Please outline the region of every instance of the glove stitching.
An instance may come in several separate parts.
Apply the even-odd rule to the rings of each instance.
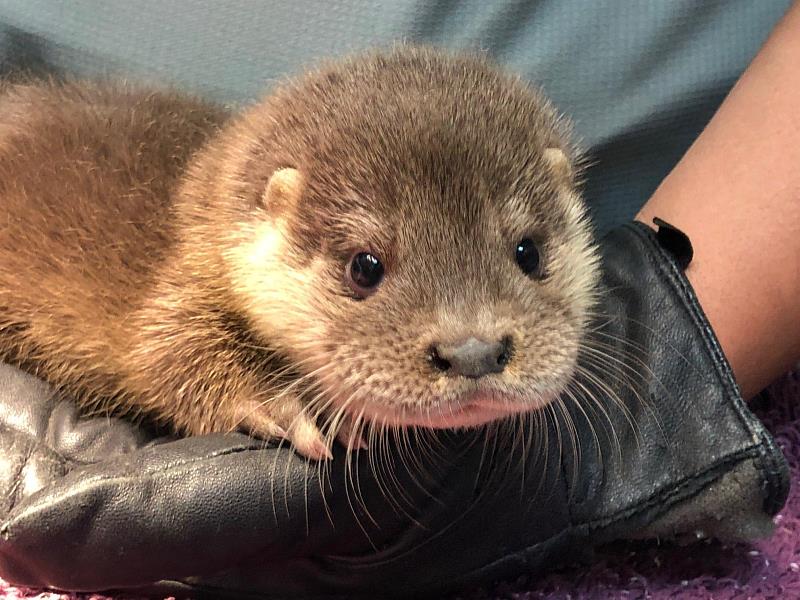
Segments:
[[[584,522],[571,528],[557,535],[504,556],[469,572],[466,576],[475,576],[481,573],[490,572],[510,558],[522,558],[539,549],[542,545],[550,543],[567,534],[577,535],[586,538],[596,529],[601,529],[620,521],[634,518],[659,505],[669,504],[661,514],[665,513],[676,503],[697,495],[701,490],[689,495],[684,495],[684,489],[699,477],[703,477],[714,471],[721,470],[719,474],[710,480],[716,481],[729,469],[730,465],[738,463],[747,458],[754,459],[759,457],[758,446],[752,446],[729,456],[724,460],[719,461],[709,468],[693,476],[685,478],[678,486],[672,488],[669,492],[661,491],[633,507],[620,511],[609,516]]]
[[[57,461],[63,465],[66,461],[62,455],[33,435],[28,432],[4,422],[3,427],[5,431],[14,434],[23,440],[28,441],[25,448],[23,457],[16,472],[13,477],[13,482],[9,490],[8,495],[10,503],[7,509],[6,516],[13,511],[19,501],[19,493],[23,478],[23,472],[30,462],[33,456],[37,450],[42,449],[47,453],[54,455]]]
[[[722,385],[725,394],[724,398],[728,406],[732,407],[741,425],[759,445],[753,446],[758,450],[760,459],[755,466],[761,476],[761,487],[765,489],[764,510],[771,515],[776,513],[783,505],[788,494],[788,479],[785,463],[781,462],[778,456],[779,451],[775,446],[762,423],[750,414],[741,398],[730,366],[727,361],[716,337],[711,329],[693,290],[683,274],[679,270],[673,257],[659,245],[655,233],[652,229],[641,223],[635,222],[624,226],[633,232],[643,243],[647,252],[646,256],[648,261],[679,294],[683,300],[682,305],[699,331],[704,343],[702,349],[711,362],[718,383]],[[664,260],[659,261],[654,259],[654,254]]]
[[[3,426],[5,429],[18,435],[23,438],[29,439],[37,447],[43,447],[59,457],[59,459],[66,460],[62,454],[44,442],[43,442],[41,438],[36,436],[35,434],[5,422]],[[48,421],[49,423],[49,416]]]
[[[637,517],[653,507],[669,503],[669,505],[661,514],[665,513],[676,503],[697,495],[701,490],[699,489],[693,494],[683,496],[683,490],[699,477],[705,476],[714,471],[722,469],[719,475],[713,477],[710,481],[715,481],[725,473],[731,465],[748,458],[753,459],[758,458],[760,453],[757,446],[752,446],[728,457],[724,460],[718,462],[708,469],[691,477],[685,478],[683,482],[666,493],[662,491],[635,506],[618,512],[611,516],[584,522],[548,539],[506,555],[467,573],[466,577],[481,576],[478,574],[490,572],[510,558],[520,558],[525,561],[526,556],[537,550],[544,544],[552,543],[568,533],[586,538],[591,534],[592,530],[607,527],[619,521]]]
[[[662,513],[667,511],[675,504],[697,495],[704,486],[700,486],[694,493],[685,493],[692,483],[711,475],[710,481],[715,481],[729,470],[730,466],[744,460],[758,458],[759,452],[757,446],[751,446],[714,463],[713,465],[699,473],[685,478],[676,486],[667,491],[663,490],[634,506],[617,512],[612,515],[570,526],[557,534],[534,544],[506,554],[486,564],[459,575],[460,580],[472,578],[482,573],[489,573],[510,559],[515,559],[527,562],[527,558],[531,553],[539,551],[542,547],[556,544],[565,538],[588,538],[593,530],[605,528],[617,522],[634,518],[657,506],[665,507]],[[376,561],[347,562],[347,568],[355,571],[376,569],[397,561],[403,557],[393,556]]]
[[[628,519],[639,515],[657,505],[669,502],[679,495],[678,501],[685,500],[694,496],[702,490],[698,489],[696,493],[686,496],[681,496],[683,490],[699,478],[703,479],[710,474],[721,469],[719,475],[713,477],[712,481],[717,479],[725,473],[731,466],[741,462],[746,459],[760,458],[759,445],[755,444],[728,455],[723,459],[717,461],[707,468],[691,475],[684,477],[675,485],[671,486],[669,490],[660,490],[635,505],[605,516],[583,522],[575,527],[581,529],[586,528],[590,530],[611,525],[616,521]],[[671,508],[674,503],[673,501],[663,512]]]
[[[33,454],[35,446],[29,445],[24,454],[24,458],[20,463],[18,468],[13,478],[13,483],[9,492],[10,504],[8,507],[8,515],[15,507],[19,499],[18,496],[22,481],[22,474]],[[12,427],[8,427],[11,431],[16,431],[16,429]]]

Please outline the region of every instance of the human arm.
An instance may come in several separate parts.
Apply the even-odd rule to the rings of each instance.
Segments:
[[[800,95],[800,2],[794,3],[698,139],[637,215],[637,219],[648,224],[657,216],[687,232],[695,249],[694,259],[686,273],[728,359],[745,398],[750,398],[800,360],[800,113],[797,100]]]

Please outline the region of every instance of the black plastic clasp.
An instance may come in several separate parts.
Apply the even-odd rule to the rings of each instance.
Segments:
[[[689,265],[693,258],[693,249],[692,244],[689,238],[684,232],[670,224],[659,218],[655,217],[652,222],[658,227],[656,236],[659,243],[664,249],[671,253],[678,263],[681,270],[685,270]]]

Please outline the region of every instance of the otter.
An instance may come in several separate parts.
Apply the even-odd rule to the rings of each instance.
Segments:
[[[183,93],[112,82],[34,80],[2,84],[0,96],[0,356],[40,376],[76,398],[85,411],[146,417],[186,435],[241,430],[265,439],[289,440],[296,451],[312,459],[326,459],[336,438],[350,448],[363,447],[370,427],[458,428],[476,426],[543,407],[563,391],[573,375],[598,286],[598,259],[579,185],[580,160],[566,123],[540,91],[481,56],[402,46],[335,60],[281,84],[262,100],[236,113]]]

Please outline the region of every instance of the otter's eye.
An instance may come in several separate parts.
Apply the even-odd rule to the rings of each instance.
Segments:
[[[351,260],[348,270],[349,280],[350,286],[359,297],[365,297],[373,292],[376,287],[380,284],[384,274],[384,267],[378,258],[367,252],[362,252],[355,255]]]
[[[540,278],[544,275],[540,252],[535,242],[529,238],[525,238],[520,240],[516,247],[515,256],[516,261],[522,271],[527,275],[533,277]]]

